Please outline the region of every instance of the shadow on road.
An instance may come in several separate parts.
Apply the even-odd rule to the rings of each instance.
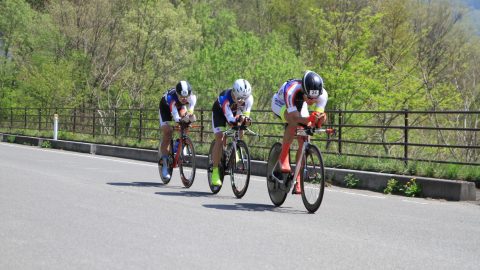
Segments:
[[[143,187],[157,187],[164,186],[164,184],[163,183],[153,182],[109,182],[108,185],[120,186],[124,186]]]
[[[297,214],[306,214],[306,211],[302,211],[289,208],[281,207],[276,207],[272,205],[268,204],[243,203],[236,203],[232,205],[220,204],[213,204],[203,205],[204,207],[222,210],[235,210],[246,211],[265,212],[265,211],[282,213]]]
[[[194,197],[210,197],[220,199],[230,199],[235,200],[237,199],[232,196],[222,196],[214,194],[210,192],[206,192],[192,191],[183,190],[179,192],[156,192],[155,194],[167,196],[175,196]]]

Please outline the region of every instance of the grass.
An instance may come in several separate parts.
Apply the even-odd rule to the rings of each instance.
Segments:
[[[360,170],[386,173],[429,177],[446,179],[465,180],[480,183],[480,168],[477,166],[471,166],[451,164],[443,164],[423,162],[409,162],[406,167],[403,161],[384,159],[352,157],[330,154],[324,154],[324,161],[326,167]],[[62,140],[68,140],[120,146],[140,148],[154,150],[158,149],[159,141],[146,139],[139,141],[137,139],[120,137],[115,138],[111,136],[101,135],[93,137],[91,135],[67,132],[59,132],[58,138]],[[3,129],[5,133],[47,138],[52,138],[52,131],[23,130],[23,129],[14,130]],[[207,155],[210,147],[210,142],[207,137],[204,144],[195,143],[196,154]],[[250,153],[253,158],[267,159],[265,153],[257,149],[250,148]],[[13,141],[16,137],[9,134],[6,141]]]
[[[410,162],[406,167],[403,161],[368,158],[351,157],[328,154],[324,156],[325,165],[329,167],[360,170],[387,173],[394,174],[419,176],[436,178],[462,180],[480,182],[480,168],[477,166],[473,166],[450,164],[441,164],[425,162]]]

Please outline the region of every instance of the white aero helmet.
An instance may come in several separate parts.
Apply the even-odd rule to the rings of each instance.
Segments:
[[[244,99],[248,99],[246,98],[250,97],[252,91],[250,83],[247,80],[243,79],[237,79],[234,83],[233,85],[232,92],[235,96],[237,98]]]

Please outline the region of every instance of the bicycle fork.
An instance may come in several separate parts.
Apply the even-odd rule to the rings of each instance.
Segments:
[[[227,169],[229,168],[232,169],[230,165],[231,160],[233,152],[234,153],[236,153],[236,145],[235,141],[233,142],[232,143],[232,147],[229,148],[228,146],[223,152],[224,158],[224,162],[225,174],[230,174]]]
[[[305,169],[303,165],[302,167],[305,152],[307,147],[309,143],[308,141],[304,141],[301,152],[299,154],[300,156],[295,167],[295,171],[293,176],[294,184],[293,186],[295,187],[297,183],[297,176],[299,175],[301,169],[303,170],[302,173],[305,173]],[[302,179],[300,176],[299,182],[302,181]],[[292,193],[296,190],[294,189],[293,188]]]
[[[183,147],[183,139],[180,138],[177,148],[176,154],[175,152],[173,156],[172,167],[174,168],[178,167],[179,162],[180,152],[182,151]],[[173,142],[172,144],[172,150],[173,148]]]

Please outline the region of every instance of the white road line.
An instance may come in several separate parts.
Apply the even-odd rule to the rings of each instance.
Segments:
[[[417,204],[427,205],[430,203],[420,202],[409,200],[402,200],[402,202],[414,203]]]
[[[369,195],[358,193],[347,191],[338,190],[334,189],[329,189],[329,191],[335,192],[342,193],[350,195],[354,195],[359,196],[373,198],[379,199],[383,199],[387,198],[385,196]]]

